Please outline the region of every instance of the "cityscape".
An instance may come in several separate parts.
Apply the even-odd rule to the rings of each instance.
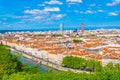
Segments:
[[[16,1],[10,4],[11,6],[9,11],[6,6],[9,2],[4,1],[0,0],[0,39],[0,80],[120,80],[120,23],[119,25],[120,20],[119,15],[120,11],[118,7],[120,6],[120,1],[118,0],[102,1],[99,3],[94,0],[90,1],[82,0],[57,0],[33,1],[23,1],[23,4],[16,5],[16,9],[13,9],[16,3],[19,3],[19,1]],[[23,9],[23,5],[27,5],[22,13],[18,12]],[[36,3],[38,4],[36,8],[40,9],[32,9]],[[14,10],[12,14],[10,10]],[[34,3],[31,6],[30,3]],[[108,8],[112,6],[114,8]],[[77,7],[82,7],[80,9]],[[106,12],[108,14],[105,16]],[[5,11],[1,10],[5,9]],[[87,5],[87,10],[86,8]]]

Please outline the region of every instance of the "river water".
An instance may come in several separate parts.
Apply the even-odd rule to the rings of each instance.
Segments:
[[[54,72],[58,72],[58,71],[54,69],[41,64],[39,64],[35,62],[34,62],[31,60],[22,56],[21,56],[17,59],[21,62],[23,62],[30,66],[37,66],[41,72],[49,72],[47,71],[52,70]],[[12,55],[16,55],[17,53],[12,51],[11,53]]]

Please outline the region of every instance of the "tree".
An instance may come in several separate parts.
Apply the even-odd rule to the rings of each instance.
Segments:
[[[0,45],[0,80],[4,74],[9,74],[7,75],[14,73],[15,73],[21,70],[21,63],[18,61],[16,56],[13,56],[11,55],[9,50],[4,47],[6,46]]]
[[[120,71],[120,63],[116,63],[114,66],[114,70]]]
[[[112,62],[110,62],[103,68],[106,70],[110,70],[114,69],[114,66]]]

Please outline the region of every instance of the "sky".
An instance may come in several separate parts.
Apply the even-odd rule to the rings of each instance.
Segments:
[[[111,26],[120,26],[120,0],[0,0],[0,30],[14,30],[31,29],[35,29],[58,28],[61,22],[62,23],[64,24],[64,27],[70,28],[79,27],[82,23],[87,27],[92,27]]]

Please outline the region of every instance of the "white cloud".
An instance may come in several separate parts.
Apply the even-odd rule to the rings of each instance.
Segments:
[[[21,22],[16,22],[19,24],[24,24],[26,22],[19,21]]]
[[[68,3],[82,3],[82,0],[67,0]]]
[[[109,12],[108,14],[111,16],[118,16],[118,13],[114,12]]]
[[[96,6],[96,4],[91,4],[88,6],[92,6],[90,7]]]
[[[79,13],[79,11],[78,10],[74,10],[75,13]]]
[[[45,21],[46,23],[46,21],[59,20],[66,16],[66,14],[51,14],[53,15],[43,16],[34,16],[34,17],[29,19],[29,21],[35,22],[38,21],[42,22]]]
[[[59,14],[55,13],[53,14],[49,12],[59,12],[60,10],[60,8],[58,7],[44,7],[44,9],[40,10],[41,9],[36,9],[28,10],[28,9],[24,11],[24,14],[31,14],[27,16],[29,16],[29,17],[24,19],[24,21],[30,21],[35,22],[40,21],[40,22],[54,20],[58,20],[66,16],[66,14]],[[16,16],[15,18],[20,18],[20,16]]]
[[[57,4],[62,5],[63,3],[57,0],[52,0],[50,1],[45,1],[46,4]]]
[[[98,10],[98,12],[106,12],[103,10]]]
[[[62,18],[66,16],[66,14],[59,14],[55,16],[57,17],[55,18]]]
[[[29,10],[25,10],[24,13],[27,14],[37,15],[40,14],[50,14],[47,12],[59,12],[60,10],[60,8],[58,7],[46,7],[42,10],[37,9]]]
[[[6,21],[8,19],[6,18],[2,18],[2,20]]]
[[[36,6],[45,6],[45,4],[39,4]]]
[[[32,9],[34,10],[25,10],[24,13],[27,14],[38,14],[40,11],[41,13],[41,11],[37,9]]]
[[[38,19],[42,19],[44,17],[40,16],[36,16],[33,18],[37,20]]]
[[[36,9],[32,9],[34,10],[25,10],[24,13],[27,14],[37,15],[38,14],[48,14],[48,13],[42,10]]]
[[[94,13],[90,10],[88,10],[84,13],[87,14],[92,14]]]
[[[43,10],[35,9],[31,10],[25,10],[24,13],[27,14],[31,14],[27,16],[30,16],[28,18],[24,18],[24,21],[34,21],[32,22],[36,21],[40,21],[39,20],[43,21],[43,20],[48,18],[49,14],[50,13]]]
[[[66,14],[53,14],[50,19],[51,20],[55,20],[53,19],[59,20],[66,16]]]
[[[90,10],[89,9],[85,11],[80,11],[80,14],[92,14],[96,13],[96,11]]]
[[[6,25],[9,23],[4,22],[1,24]]]
[[[51,12],[59,12],[60,10],[60,8],[58,7],[46,7],[45,6],[44,11]]]
[[[79,12],[82,14],[85,12],[81,11]]]
[[[113,0],[113,2],[111,3],[107,3],[106,6],[114,6],[120,4],[120,0]]]

